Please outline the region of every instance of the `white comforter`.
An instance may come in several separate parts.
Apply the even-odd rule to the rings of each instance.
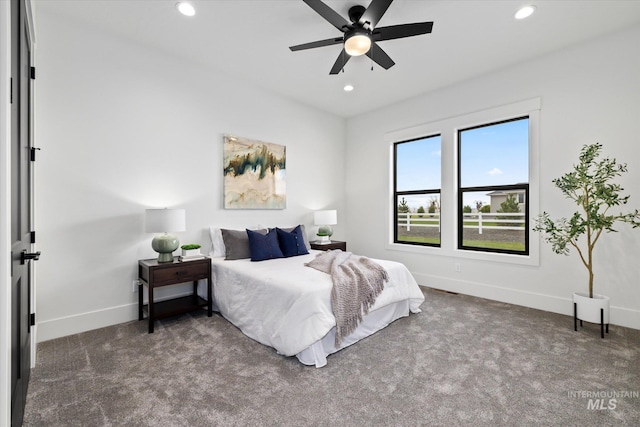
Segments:
[[[214,302],[221,314],[250,337],[261,343],[275,348],[280,355],[292,356],[297,354],[325,336],[336,324],[332,311],[330,297],[332,283],[330,275],[305,266],[319,251],[312,251],[307,255],[251,263],[250,259],[226,261],[222,258],[212,258],[212,267]],[[391,261],[375,259],[387,270],[390,279],[372,307],[370,313],[388,304],[409,299],[409,310],[417,314],[424,297],[413,277],[403,264]]]

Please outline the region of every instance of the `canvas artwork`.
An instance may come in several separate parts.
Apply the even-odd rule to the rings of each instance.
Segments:
[[[224,135],[224,209],[286,209],[286,146],[227,135]]]

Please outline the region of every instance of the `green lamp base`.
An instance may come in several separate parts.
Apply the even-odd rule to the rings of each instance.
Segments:
[[[152,247],[155,251],[159,253],[158,260],[157,258],[158,263],[173,262],[173,252],[178,249],[179,245],[179,240],[174,236],[166,233],[155,237],[152,241]]]

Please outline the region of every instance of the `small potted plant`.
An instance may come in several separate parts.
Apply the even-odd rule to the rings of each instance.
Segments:
[[[598,160],[602,147],[600,143],[584,146],[580,152],[579,163],[573,167],[572,171],[552,181],[568,199],[573,200],[580,208],[569,219],[563,218],[552,220],[546,211],[536,217],[533,230],[544,233],[544,240],[552,245],[553,253],[568,255],[572,246],[576,250],[588,273],[588,293],[577,292],[573,293],[574,308],[574,318],[594,323],[609,324],[609,297],[594,293],[594,249],[603,232],[615,232],[614,225],[618,223],[628,223],[634,228],[640,227],[640,214],[638,210],[628,213],[615,213],[611,212],[615,207],[627,204],[630,197],[621,195],[623,188],[612,181],[627,170],[626,164],[620,164],[614,159],[605,158]],[[580,242],[581,236],[585,236],[586,242]]]
[[[181,246],[182,254],[183,257],[201,256],[199,255],[201,255],[200,251],[201,245],[197,244],[186,244]]]
[[[323,243],[329,243],[330,241],[330,235],[325,231],[318,231],[316,234],[316,235],[319,239],[318,238],[318,242]]]

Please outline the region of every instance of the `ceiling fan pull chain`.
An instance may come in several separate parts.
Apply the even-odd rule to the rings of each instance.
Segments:
[[[372,45],[371,52],[371,70],[372,72],[374,68],[373,64],[374,60],[373,61],[374,52],[373,47]]]

